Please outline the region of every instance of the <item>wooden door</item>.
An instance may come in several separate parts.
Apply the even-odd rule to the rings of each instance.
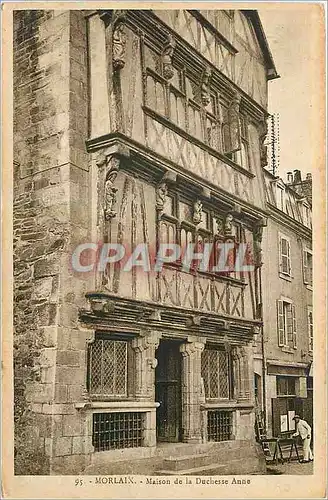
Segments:
[[[160,403],[157,413],[156,423],[157,431],[157,437],[158,441],[177,442],[181,440],[181,362],[180,343],[175,341],[165,340],[160,342],[156,355],[158,362],[156,370],[156,401]]]

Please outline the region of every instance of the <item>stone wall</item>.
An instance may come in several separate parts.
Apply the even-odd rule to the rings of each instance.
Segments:
[[[16,462],[16,474],[48,474],[53,469],[54,457],[75,453],[82,453],[74,440],[79,435],[83,436],[82,424],[75,418],[73,429],[68,415],[75,412],[74,403],[81,399],[84,386],[86,333],[78,331],[77,314],[78,308],[83,302],[88,280],[74,277],[70,265],[71,250],[83,239],[87,241],[89,228],[88,204],[89,188],[88,160],[84,144],[87,134],[87,96],[86,23],[82,11],[15,11],[14,16],[14,264],[14,331]]]

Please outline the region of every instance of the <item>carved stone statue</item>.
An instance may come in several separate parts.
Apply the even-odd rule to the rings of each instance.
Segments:
[[[156,190],[156,209],[161,212],[164,210],[164,207],[168,191],[167,184],[163,181],[161,181]]]
[[[226,217],[224,223],[224,235],[225,237],[229,237],[233,236],[233,218],[232,214],[228,213]]]
[[[164,45],[163,53],[162,58],[163,56],[163,74],[164,78],[168,79],[172,78],[174,74],[174,70],[172,62],[173,53],[175,48],[175,41],[172,35],[170,35],[172,34],[168,35],[168,40],[165,46]]]
[[[200,200],[196,200],[193,207],[193,221],[196,225],[201,223],[202,221],[202,213],[203,205],[201,201]]]
[[[117,175],[117,171],[113,171],[115,172],[110,172],[106,179],[105,183],[104,204],[104,208],[105,220],[110,220],[117,215],[115,207],[116,205],[117,197],[116,199],[117,188],[115,188],[113,184],[115,180]]]
[[[121,20],[117,22],[117,23],[114,29],[112,41],[113,41],[113,65],[114,69],[119,70],[123,68],[125,64],[126,46],[126,35],[124,26],[124,22]]]

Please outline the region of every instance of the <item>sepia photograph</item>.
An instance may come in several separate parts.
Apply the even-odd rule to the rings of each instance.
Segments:
[[[213,3],[90,3],[4,3],[3,33],[8,51],[4,101],[12,113],[3,142],[3,228],[3,306],[4,409],[2,422],[5,468],[3,489],[5,498],[39,498],[48,480],[57,478],[47,496],[57,498],[97,498],[242,497],[267,498],[277,491],[281,498],[324,498],[326,470],[325,247],[325,6],[321,2]]]

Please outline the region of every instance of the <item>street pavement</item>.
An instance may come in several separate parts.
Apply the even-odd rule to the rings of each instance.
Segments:
[[[290,462],[286,462],[283,464],[279,463],[278,465],[271,465],[271,464],[267,466],[267,474],[271,475],[278,475],[282,474],[287,475],[313,475],[313,462],[305,463],[300,463],[297,461],[292,461]]]

